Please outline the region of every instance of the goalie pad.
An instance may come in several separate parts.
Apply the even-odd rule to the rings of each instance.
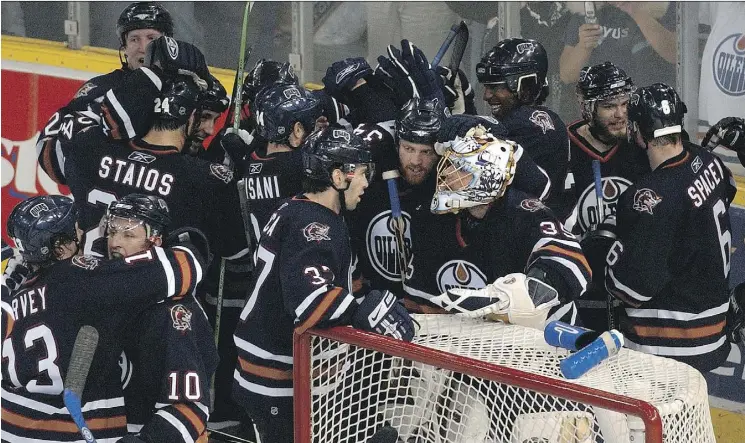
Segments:
[[[550,309],[559,304],[558,293],[555,289],[544,282],[521,273],[513,273],[498,279],[484,288],[476,290],[457,288],[449,289],[444,293],[429,300],[451,313],[471,318],[485,317],[489,320],[521,325],[537,329],[543,330]]]

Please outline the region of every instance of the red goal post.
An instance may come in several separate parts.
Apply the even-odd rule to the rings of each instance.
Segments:
[[[294,337],[294,403],[296,443],[336,443],[365,441],[376,429],[389,424],[404,434],[401,441],[452,443],[471,441],[504,441],[508,443],[543,442],[548,443],[641,442],[660,443],[690,441],[713,441],[704,377],[690,372],[680,363],[623,349],[620,357],[616,356],[577,381],[564,380],[558,374],[558,362],[569,352],[546,345],[539,331],[516,326],[481,322],[449,316],[416,316],[423,326],[413,343],[409,343],[345,327],[307,331]],[[644,377],[641,390],[664,391],[662,395],[651,394],[655,402],[622,393],[627,383],[635,393],[633,380],[621,382],[621,389],[599,389],[593,386],[610,387],[596,378],[606,376],[610,379]],[[686,374],[658,382],[670,370]],[[627,434],[621,438],[608,436],[619,432],[619,426],[625,427]],[[664,438],[665,434],[682,433],[680,438]],[[626,366],[642,368],[634,375]],[[659,375],[650,375],[650,369],[659,371]]]

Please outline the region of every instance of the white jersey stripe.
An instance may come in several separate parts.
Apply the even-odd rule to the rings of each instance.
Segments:
[[[106,94],[106,96],[109,100],[122,120],[124,124],[126,132],[129,139],[136,137],[136,133],[132,125],[130,118],[123,107],[119,102],[112,90],[109,90]]]
[[[251,354],[263,359],[268,360],[272,360],[291,365],[293,364],[293,360],[292,356],[275,355],[253,344],[234,335],[234,341],[237,347]]]
[[[271,388],[252,383],[244,379],[236,369],[234,372],[234,379],[238,382],[240,386],[248,391],[271,397],[293,397],[293,388]]]
[[[3,402],[7,401],[21,406],[30,409],[50,415],[55,414],[60,414],[69,415],[69,410],[65,407],[59,408],[34,400],[25,397],[21,395],[10,392],[3,388],[0,391]],[[102,409],[106,409],[120,407],[124,406],[124,397],[116,397],[118,398],[104,399],[85,403],[82,407],[82,411],[85,412]]]
[[[296,318],[301,318],[306,309],[322,294],[328,293],[330,286],[326,284],[317,289],[308,295],[303,301],[295,310]]]
[[[680,357],[702,355],[714,351],[723,345],[726,340],[726,336],[722,336],[720,339],[713,343],[705,345],[686,347],[657,346],[647,345],[641,345],[633,342],[627,338],[625,340],[627,348],[646,353],[661,356]]]
[[[620,282],[615,276],[612,268],[608,268],[607,273],[613,283],[616,288],[621,291],[626,295],[631,297],[639,301],[644,302],[651,300],[651,297],[647,297],[642,295]]]
[[[682,321],[689,321],[698,320],[723,314],[727,312],[729,307],[729,300],[727,302],[721,305],[704,311],[700,313],[694,313],[657,309],[637,309],[627,308],[626,312],[629,317],[642,318],[651,318],[668,319]]]
[[[168,259],[164,250],[159,247],[155,247],[156,254],[162,265],[167,279],[167,297],[171,297],[175,295],[175,276],[172,265]]]
[[[165,410],[159,410],[156,414],[164,419],[176,429],[181,435],[184,442],[189,443],[194,443],[194,440],[188,430],[181,421],[180,421],[170,413]]]

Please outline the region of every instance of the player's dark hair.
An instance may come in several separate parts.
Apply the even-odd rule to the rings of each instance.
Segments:
[[[648,142],[650,148],[672,144],[676,144],[682,141],[681,134],[667,134],[669,135],[664,135],[653,139]]]
[[[304,193],[319,193],[325,191],[331,187],[326,181],[319,180],[304,176],[302,180],[302,189]]]
[[[178,121],[171,119],[161,119],[156,117],[153,121],[151,128],[152,130],[161,131],[170,131],[181,130],[186,131],[186,123],[181,123],[181,125]]]

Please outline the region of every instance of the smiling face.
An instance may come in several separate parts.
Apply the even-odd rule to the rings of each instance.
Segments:
[[[483,99],[490,105],[492,114],[496,119],[505,118],[517,104],[516,96],[510,91],[505,83],[501,83],[497,84],[485,84]]]
[[[127,33],[125,42],[124,51],[128,66],[133,70],[143,66],[147,46],[150,42],[159,38],[163,34],[159,31],[154,29],[136,29]]]
[[[404,140],[400,140],[399,145],[399,152],[400,170],[406,182],[412,185],[418,185],[424,182],[438,161],[439,157],[435,152],[433,146],[425,144],[416,143]]]
[[[627,136],[628,106],[629,98],[627,94],[603,100],[598,100],[593,121],[593,125],[603,137],[608,140],[624,140]]]

